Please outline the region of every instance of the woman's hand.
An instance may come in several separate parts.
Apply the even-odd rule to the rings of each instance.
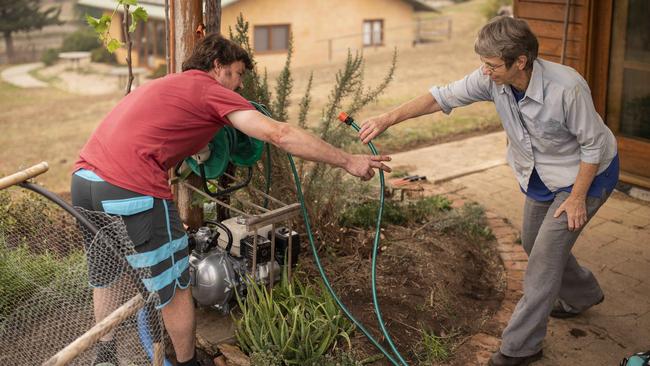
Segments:
[[[370,118],[364,121],[361,126],[359,133],[359,136],[363,143],[366,144],[374,138],[380,134],[392,125],[392,124],[385,114],[379,116]]]

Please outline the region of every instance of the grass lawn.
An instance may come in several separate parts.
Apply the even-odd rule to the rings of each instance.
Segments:
[[[69,93],[54,88],[34,89],[22,89],[0,82],[0,173],[4,176],[42,161],[49,161],[51,169],[38,180],[52,191],[61,192],[68,190],[71,167],[79,151],[95,127],[121,97],[121,93],[98,96],[87,96]],[[427,92],[432,85],[443,85],[462,77],[479,66],[479,61],[473,50],[474,38],[485,21],[480,8],[489,0],[474,0],[445,8],[431,17],[450,17],[453,23],[451,40],[444,40],[398,50],[398,64],[394,79],[384,94],[354,118],[360,123],[364,118],[384,112],[412,98]],[[449,117],[440,113],[411,120],[394,127],[375,142],[381,152],[394,152],[464,136],[473,133],[498,129],[500,124],[493,105],[489,103],[479,103],[454,111]],[[310,72],[314,71],[313,102],[309,117],[310,125],[314,126],[320,120],[322,108],[326,103],[336,72],[341,66],[342,62],[293,69],[294,87],[291,99],[290,117],[297,120],[298,103],[304,92]],[[392,50],[388,48],[366,51],[365,84],[371,86],[379,84],[391,64]],[[269,73],[270,80],[274,80],[277,73]]]
[[[480,66],[479,58],[474,52],[474,42],[479,29],[487,22],[481,10],[488,0],[475,0],[443,8],[440,14],[433,13],[426,16],[448,18],[452,19],[452,35],[450,40],[443,40],[398,50],[398,61],[394,79],[379,100],[366,108],[354,118],[360,123],[365,118],[385,112],[413,98],[425,94],[432,85],[444,85],[461,78]],[[395,152],[447,140],[456,136],[463,136],[473,131],[480,130],[492,131],[501,127],[494,105],[488,102],[482,102],[456,110],[448,116],[439,113],[410,120],[393,127],[386,134],[374,141],[378,148],[385,152]],[[330,89],[333,85],[335,72],[341,67],[341,62],[316,68],[310,67],[297,68],[293,70],[294,84],[290,114],[291,118],[297,119],[299,101],[306,87],[310,72],[314,70],[313,93],[313,105],[309,114],[309,120],[315,123],[320,120],[322,107],[326,104]],[[382,80],[389,67],[393,49],[384,49],[377,51],[368,48],[365,53],[365,85],[372,86],[379,84]],[[275,77],[276,73],[270,73],[270,78]]]
[[[34,89],[20,89],[4,82],[0,82],[0,160],[0,175],[4,176],[28,167],[42,161],[48,161],[51,169],[37,180],[49,189],[56,192],[68,191],[72,165],[85,141],[101,119],[119,99],[120,95],[92,96],[82,96],[65,92],[54,88]]]

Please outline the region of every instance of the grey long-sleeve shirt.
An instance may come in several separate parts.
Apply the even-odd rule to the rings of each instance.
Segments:
[[[493,101],[509,140],[507,151],[507,161],[512,168],[521,187],[526,190],[534,167],[536,169],[543,183],[552,191],[574,184],[578,173],[580,162],[599,164],[598,174],[605,170],[617,153],[617,149],[615,137],[595,110],[588,85],[584,79],[572,68],[537,58],[534,63],[530,82],[523,99],[516,101],[509,85],[498,85],[482,72],[480,68],[462,79],[443,87],[434,86],[429,90],[444,112],[448,115],[454,108],[467,105],[478,101]]]

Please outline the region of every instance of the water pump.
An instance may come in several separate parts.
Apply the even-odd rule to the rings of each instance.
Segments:
[[[273,236],[271,231],[272,226],[263,227],[255,232],[246,231],[246,227],[241,217],[235,217],[221,222],[208,222],[196,231],[189,233],[192,250],[190,256],[190,272],[192,288],[192,294],[197,303],[203,306],[211,307],[226,313],[230,311],[237,295],[244,299],[246,292],[246,278],[254,278],[258,283],[269,284],[277,282],[281,276],[281,266],[285,262],[277,260],[284,257],[286,236],[278,236],[276,240],[275,253],[271,253]],[[293,230],[292,247],[299,247],[299,235]],[[289,233],[288,228],[278,227],[276,233]],[[295,259],[292,264],[297,260],[297,253],[291,252]]]

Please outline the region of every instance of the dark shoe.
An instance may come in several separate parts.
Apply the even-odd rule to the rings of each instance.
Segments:
[[[529,356],[519,357],[512,357],[504,355],[499,351],[492,354],[488,363],[488,366],[524,366],[529,365],[534,362],[542,358],[543,354],[543,350],[541,350],[534,354]]]
[[[581,314],[583,312],[579,312],[565,309],[558,300],[554,306],[550,314],[550,316],[554,318],[563,319],[575,317]],[[604,294],[601,299],[591,306],[597,305],[603,302],[605,297],[604,298]]]

